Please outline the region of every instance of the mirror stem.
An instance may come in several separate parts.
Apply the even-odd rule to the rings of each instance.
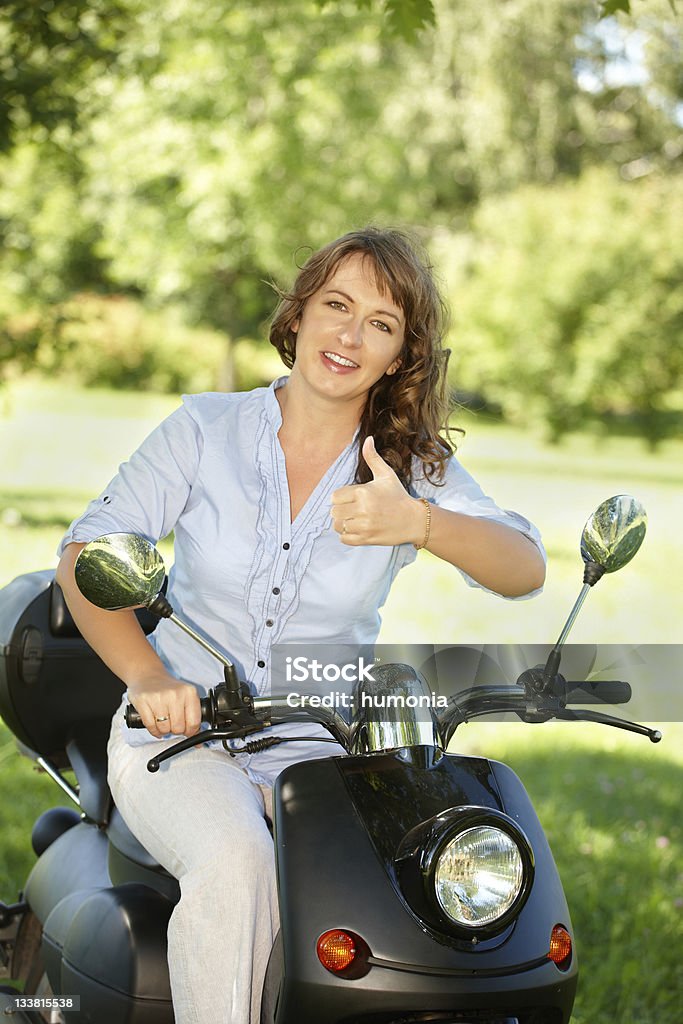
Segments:
[[[543,675],[542,687],[543,693],[548,690],[559,670],[562,648],[582,606],[589,591],[605,573],[604,568],[597,563],[589,560],[585,563],[583,580],[584,584],[572,610],[558,639],[547,660]]]
[[[585,599],[591,588],[591,583],[584,583],[581,591],[554,647],[549,654],[544,670],[542,687],[544,692],[550,687],[559,669],[561,657],[561,650],[574,623]]]
[[[583,582],[591,587],[601,579],[605,572],[605,569],[599,564],[594,561],[590,561],[585,562]]]
[[[202,646],[206,650],[219,660],[226,668],[234,671],[234,665],[229,660],[207,641],[173,613],[168,618],[172,621]]]
[[[154,614],[172,621],[196,641],[230,671],[230,680],[226,674],[226,681],[230,682],[235,678],[230,688],[236,690],[239,686],[234,665],[206,640],[185,623],[174,613],[171,605],[164,595],[160,593],[147,606]]]
[[[591,589],[590,584],[584,583],[580,593],[557,641],[554,650],[559,650],[564,644],[570,631],[587,596]]]

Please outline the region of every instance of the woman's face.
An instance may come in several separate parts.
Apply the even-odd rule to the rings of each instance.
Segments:
[[[399,354],[404,343],[405,317],[388,292],[379,289],[374,279],[372,263],[366,255],[359,253],[350,256],[340,263],[325,284],[307,300],[301,317],[293,323],[292,330],[296,335],[296,357],[291,376],[298,378],[317,393],[333,399],[364,402],[369,390],[383,375],[395,373],[400,365]]]

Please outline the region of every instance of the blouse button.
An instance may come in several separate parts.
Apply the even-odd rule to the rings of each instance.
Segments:
[[[266,626],[268,627],[272,627],[274,623],[272,619],[267,619],[265,623]]]
[[[287,542],[286,541],[283,545],[283,549],[285,550],[289,550],[290,548],[290,544]]]
[[[264,668],[265,666],[265,661],[263,660],[258,660],[257,664],[259,668]]]
[[[272,591],[273,594],[277,596],[278,595],[280,594],[280,588],[276,587],[274,587]]]

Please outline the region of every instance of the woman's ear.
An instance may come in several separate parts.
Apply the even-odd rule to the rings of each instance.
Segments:
[[[386,373],[387,375],[391,375],[395,374],[402,364],[402,359],[398,358],[387,368]]]
[[[298,316],[292,323],[290,327],[291,332],[295,334],[298,332],[300,325],[300,319]]]

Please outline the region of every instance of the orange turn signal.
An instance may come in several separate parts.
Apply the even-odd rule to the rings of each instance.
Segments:
[[[550,945],[548,954],[548,958],[555,963],[558,968],[565,970],[569,967],[572,955],[572,940],[570,934],[564,926],[558,924],[553,927],[550,940]]]
[[[357,953],[357,946],[355,938],[351,935],[339,929],[328,930],[320,936],[317,943],[317,954],[320,961],[325,968],[334,973],[338,973],[349,967],[353,962]]]

